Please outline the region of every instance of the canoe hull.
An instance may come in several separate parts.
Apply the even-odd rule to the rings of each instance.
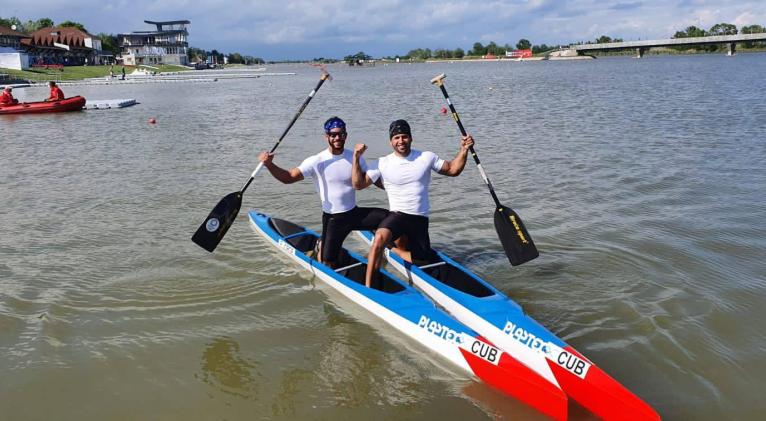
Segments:
[[[253,229],[290,258],[350,300],[469,374],[531,406],[554,419],[567,419],[567,398],[560,388],[541,377],[486,340],[439,309],[419,292],[382,270],[381,281],[375,288],[364,287],[365,258],[344,250],[340,260],[339,267],[362,263],[352,269],[336,271],[310,258],[306,253],[313,245],[317,234],[302,227],[288,223],[286,232],[284,221],[250,210],[249,217]]]
[[[608,420],[653,420],[661,418],[651,407],[573,348],[536,321],[524,313],[521,307],[499,290],[441,252],[434,252],[443,264],[422,269],[405,261],[387,248],[384,253],[388,263],[458,320],[544,377],[551,375],[566,394],[599,417]],[[371,243],[374,234],[368,232],[357,232],[366,243]],[[530,352],[543,359],[547,367],[541,368]]]

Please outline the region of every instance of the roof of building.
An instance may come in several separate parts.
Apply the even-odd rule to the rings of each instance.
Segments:
[[[46,27],[33,32],[29,35],[29,39],[21,41],[25,45],[47,47],[53,47],[54,43],[65,44],[75,48],[90,48],[85,46],[85,38],[93,38],[93,36],[74,27]]]
[[[134,36],[157,35],[173,34],[184,33],[189,33],[185,30],[164,30],[160,31],[136,31],[128,33],[122,33],[116,34],[119,36]]]
[[[183,24],[189,24],[192,23],[188,20],[184,20],[166,21],[153,21],[145,20],[144,22],[148,24],[157,25],[162,25]]]
[[[0,35],[16,37],[21,38],[28,38],[29,36],[25,34],[16,31],[8,27],[7,27],[0,25]]]

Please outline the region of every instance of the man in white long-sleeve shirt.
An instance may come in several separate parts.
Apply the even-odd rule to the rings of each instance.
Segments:
[[[464,169],[469,148],[475,143],[470,135],[462,137],[460,150],[452,161],[440,159],[434,152],[411,149],[412,139],[410,125],[404,120],[396,120],[389,126],[389,136],[393,152],[372,163],[365,170],[365,164],[361,157],[366,148],[365,144],[356,144],[353,155],[353,184],[355,189],[363,189],[374,183],[386,190],[389,202],[389,215],[378,225],[368,258],[368,263],[365,282],[369,288],[372,284],[373,275],[380,269],[381,255],[385,245],[406,235],[406,251],[395,249],[406,261],[430,259],[432,253],[428,231],[428,215],[430,206],[428,194],[432,171],[448,176],[458,176]]]

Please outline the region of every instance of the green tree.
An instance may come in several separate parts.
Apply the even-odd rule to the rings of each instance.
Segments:
[[[473,44],[473,48],[468,53],[468,55],[475,56],[482,56],[487,54],[487,49],[479,42],[477,42]]]
[[[612,38],[608,36],[604,35],[603,35],[596,39],[596,43],[598,44],[609,43],[613,42]]]
[[[491,41],[486,47],[486,53],[484,54],[489,55],[489,54],[493,55],[497,55],[501,54],[500,51],[500,47],[493,41]],[[501,53],[504,54],[504,53],[505,52]]]
[[[526,49],[530,49],[532,45],[530,41],[526,39],[521,39],[517,42],[516,46],[518,50]]]
[[[79,29],[79,30],[84,32],[88,32],[84,26],[80,23],[67,20],[58,25],[60,26],[58,27],[73,27]]]
[[[737,35],[738,31],[735,25],[726,23],[719,23],[715,25],[708,31],[709,35]]]
[[[418,49],[412,50],[408,53],[406,57],[413,59],[424,60],[428,59],[432,57],[432,53],[430,49],[422,49]]]
[[[760,25],[754,24],[755,25],[751,25],[742,27],[740,32],[743,34],[751,34],[762,33],[766,33],[766,28]]]
[[[206,52],[201,49],[193,47],[189,47],[187,50],[187,55],[189,62],[194,63],[206,60],[207,56]]]
[[[43,28],[52,27],[54,26],[54,21],[49,18],[42,18],[33,22],[30,20],[25,26],[25,30],[28,32],[33,32]]]
[[[673,38],[701,37],[703,37],[707,35],[706,31],[702,29],[695,26],[689,26],[683,31],[679,31],[674,34]]]
[[[672,38],[676,39],[696,37],[703,37],[708,35],[705,30],[702,29],[695,26],[690,26],[682,31],[678,31],[674,34]],[[675,46],[674,49],[681,51],[687,50],[696,48],[692,46]],[[714,46],[705,46],[701,47],[695,47],[705,50],[711,50],[717,48]]]
[[[118,43],[117,37],[113,35],[105,33],[99,33],[96,37],[101,41],[102,51],[108,52],[117,57],[120,53],[120,49]]]
[[[35,24],[37,28],[36,30],[39,29],[47,27],[52,27],[54,26],[54,22],[52,19],[48,18],[41,18],[36,21]]]
[[[344,61],[351,65],[363,62],[364,61],[372,59],[372,56],[368,55],[361,51],[353,55],[349,55],[344,57]]]
[[[247,55],[243,57],[244,61],[244,64],[263,64],[266,62],[261,58]]]
[[[440,49],[436,49],[433,53],[434,58],[445,59],[453,58],[452,57],[452,51],[450,50]]]
[[[10,28],[15,25],[16,26],[16,30],[18,31],[22,30],[22,26],[23,26],[21,22],[16,16],[5,19],[0,17],[0,25]]]
[[[766,28],[760,25],[756,24],[742,27],[740,33],[745,34],[751,34],[766,33]],[[752,48],[757,46],[760,47],[766,45],[766,42],[758,42],[746,41],[743,46],[747,48]]]
[[[233,64],[240,64],[244,63],[244,59],[240,53],[234,52],[236,53],[230,53],[227,57],[228,63]]]
[[[22,31],[20,32],[30,33],[46,27],[53,27],[54,25],[53,21],[48,18],[42,18],[35,21],[29,20],[26,23],[22,24],[20,28],[16,29]]]
[[[462,59],[465,55],[465,53],[463,49],[462,48],[458,48],[454,50],[452,54],[454,58]]]

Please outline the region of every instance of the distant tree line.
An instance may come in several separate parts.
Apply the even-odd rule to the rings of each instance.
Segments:
[[[368,60],[371,60],[373,57],[361,51],[353,55],[347,55],[342,60],[350,65],[361,64]]]
[[[531,49],[534,55],[553,50],[569,47],[560,45],[548,45],[544,44],[534,45],[527,39],[521,39],[513,46],[507,44],[499,45],[493,41],[484,46],[481,42],[476,42],[467,52],[460,48],[452,49],[438,49],[420,48],[411,50],[405,55],[397,57],[401,59],[410,60],[445,59],[461,59],[465,57],[486,57],[487,55],[504,56],[507,51],[527,49]],[[738,33],[748,34],[753,33],[766,33],[766,29],[760,25],[753,25],[745,26],[738,30],[735,25],[726,23],[719,23],[706,30],[691,26],[682,31],[676,32],[673,38],[698,37],[718,35],[734,35]],[[623,38],[613,38],[606,35],[602,35],[591,41],[582,42],[578,44],[597,44],[619,42],[624,42]],[[697,49],[703,48],[708,51],[714,51],[722,47],[715,45],[710,45],[702,47],[685,46],[681,47],[673,47],[680,50]],[[766,47],[766,42],[743,42],[745,48]],[[383,57],[387,59],[392,59],[396,57]]]
[[[189,47],[187,50],[187,56],[190,63],[205,62],[213,62],[219,64],[224,64],[224,55],[229,64],[264,64],[265,62],[262,58],[245,55],[236,52],[228,54],[224,54],[219,52],[215,49],[208,51],[194,47]]]
[[[545,44],[537,45],[533,45],[528,39],[520,39],[514,47],[509,44],[499,45],[493,41],[484,46],[481,42],[475,42],[470,50],[466,51],[461,48],[457,48],[453,50],[440,48],[433,50],[426,48],[420,48],[411,50],[405,55],[397,57],[401,59],[410,60],[445,59],[460,59],[467,57],[505,56],[507,51],[531,49],[534,54],[541,53],[559,48],[559,46],[549,46]],[[385,57],[388,59],[394,59],[395,57]]]
[[[735,24],[723,23],[719,23],[714,25],[707,31],[696,26],[690,26],[683,30],[675,33],[672,38],[676,39],[685,38],[710,36],[731,35],[736,35],[739,33],[745,34],[766,33],[766,28],[757,24],[745,26],[738,30]],[[685,46],[673,47],[678,50],[701,49],[708,51],[715,51],[723,47],[719,45],[709,45],[701,47],[695,46]],[[761,48],[766,47],[766,42],[756,42],[748,41],[743,43],[745,48]]]

